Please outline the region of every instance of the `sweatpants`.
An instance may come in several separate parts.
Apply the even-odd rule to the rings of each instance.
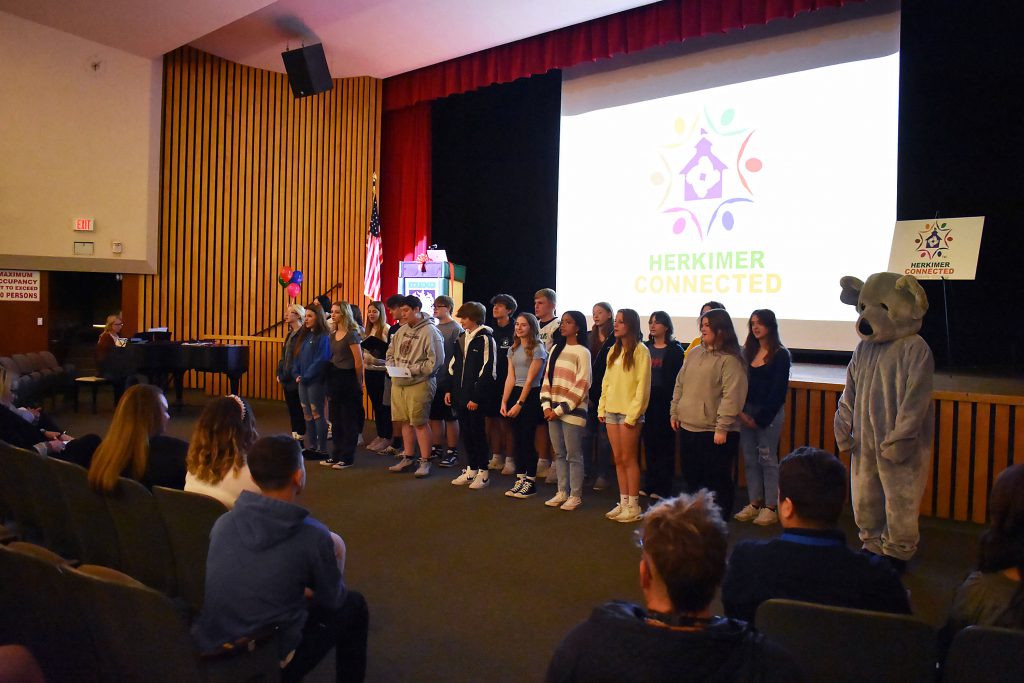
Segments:
[[[470,469],[479,470],[487,470],[490,453],[486,432],[485,414],[481,406],[472,411],[461,404],[456,411],[461,435],[467,456],[467,465]]]
[[[687,482],[689,492],[694,492],[702,488],[706,488],[715,493],[715,498],[722,511],[723,518],[727,518],[732,512],[735,490],[735,482],[733,476],[739,448],[739,432],[728,432],[725,445],[714,444],[714,431],[692,432],[683,428],[681,440],[682,456],[692,479]]]

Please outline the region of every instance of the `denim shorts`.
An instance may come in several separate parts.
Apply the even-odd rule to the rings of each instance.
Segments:
[[[626,424],[626,415],[622,413],[606,412],[605,416],[605,424],[617,425]],[[644,422],[644,416],[640,416],[637,422],[638,425]]]

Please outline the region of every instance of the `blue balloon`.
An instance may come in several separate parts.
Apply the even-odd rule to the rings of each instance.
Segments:
[[[300,284],[303,282],[303,273],[296,269],[293,273],[290,281],[291,283]]]

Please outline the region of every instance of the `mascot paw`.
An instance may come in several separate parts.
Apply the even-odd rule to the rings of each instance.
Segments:
[[[900,464],[910,459],[915,454],[915,448],[912,440],[900,440],[887,445],[884,443],[881,451],[881,457],[894,464]]]

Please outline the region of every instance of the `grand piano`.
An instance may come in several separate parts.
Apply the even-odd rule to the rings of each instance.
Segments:
[[[127,371],[145,375],[150,383],[166,389],[169,377],[173,378],[176,406],[183,406],[183,379],[186,371],[225,373],[229,378],[231,393],[237,394],[240,377],[249,369],[249,346],[203,342],[169,341],[153,336],[123,347],[112,349],[113,355],[119,356],[117,363]]]

